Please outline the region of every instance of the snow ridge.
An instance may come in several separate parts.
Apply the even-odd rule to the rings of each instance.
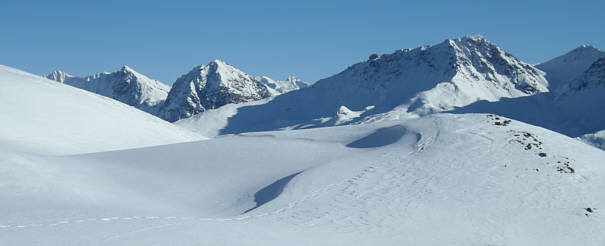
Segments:
[[[154,115],[167,96],[170,86],[149,78],[137,72],[128,66],[124,66],[119,71],[113,72],[105,72],[81,78],[66,73],[58,70],[46,76],[46,78],[53,80],[114,99]]]
[[[239,103],[257,100],[271,96],[267,88],[262,83],[251,76],[220,60],[213,60],[208,65],[194,67],[191,71],[177,79],[164,104],[160,110],[158,116],[168,121],[173,122],[183,118],[187,118],[204,111],[208,109],[214,109],[230,103]]]
[[[582,73],[588,69],[595,61],[602,57],[605,57],[605,52],[597,49],[596,47],[588,45],[583,45],[567,53],[540,64],[536,65],[537,68],[546,72],[546,76],[550,84],[550,91],[557,91],[565,88],[568,83],[573,80],[582,75]]]

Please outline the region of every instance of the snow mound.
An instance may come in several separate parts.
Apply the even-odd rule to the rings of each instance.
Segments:
[[[0,66],[0,112],[0,121],[2,125],[0,129],[0,146],[19,149],[29,152],[52,154],[72,154],[113,150],[175,143],[202,139],[198,135],[169,123],[117,101],[66,85],[4,66]]]
[[[381,147],[392,144],[396,142],[402,138],[406,133],[406,127],[399,125],[389,127],[381,128],[369,135],[350,143],[345,146],[355,148],[372,148]]]

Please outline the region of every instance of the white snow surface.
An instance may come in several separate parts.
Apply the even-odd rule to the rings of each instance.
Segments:
[[[586,134],[580,137],[580,140],[586,143],[594,146],[603,150],[605,150],[605,130],[602,130],[595,133],[587,134]]]
[[[297,90],[308,87],[309,84],[293,76],[289,76],[285,81],[274,80],[266,76],[255,77],[255,79],[261,82],[266,86],[271,94],[275,96],[292,91]]]
[[[600,58],[605,57],[605,52],[597,49],[596,47],[588,45],[583,45],[563,55],[554,58],[546,62],[536,65],[537,68],[546,72],[546,77],[549,82],[549,87],[551,91],[558,91],[567,85],[571,81],[578,78],[585,71],[597,60]]]
[[[73,76],[58,70],[46,76],[47,78],[101,95],[114,99],[149,113],[155,114],[166,98],[171,87],[159,81],[151,79],[137,72],[128,66],[124,66],[119,71],[113,72],[105,72],[89,76],[82,78]]]
[[[191,71],[177,79],[168,95],[166,101],[159,111],[158,116],[168,121],[172,122],[195,115],[209,109],[215,109],[227,104],[234,103],[241,103],[263,99],[271,96],[266,86],[251,76],[232,66],[220,60],[213,60],[208,65],[194,67]]]
[[[268,103],[239,108],[236,114],[231,116],[221,134],[254,131],[264,131],[288,128],[293,129],[336,125],[339,109],[343,106],[354,112],[365,111],[347,124],[396,118],[416,117],[467,105],[480,100],[497,101],[503,98],[512,98],[529,96],[548,91],[548,83],[544,77],[544,73],[512,56],[480,36],[472,36],[448,40],[436,45],[396,51],[395,53],[374,57],[370,60],[353,65],[337,75],[321,80],[309,87],[283,94]],[[368,106],[372,106],[372,110],[364,111]]]
[[[199,135],[171,124],[134,108],[112,99],[95,94],[8,67],[0,65],[0,134],[0,147],[15,148],[26,152],[50,154],[73,154],[141,147],[197,140],[202,139]]]
[[[481,114],[436,114],[422,118],[322,128],[251,133],[224,136],[204,141],[91,154],[48,157],[0,148],[0,212],[0,245],[361,245],[605,245],[604,189],[605,185],[605,152],[554,132],[497,116]],[[66,140],[56,139],[57,144]]]
[[[557,92],[543,93],[529,97],[510,99],[504,99],[497,102],[478,102],[463,108],[457,109],[453,112],[464,113],[494,113],[544,127],[572,137],[580,137],[585,134],[590,134],[602,130],[605,125],[605,82],[605,58],[601,58],[596,61],[576,79],[561,86]]]

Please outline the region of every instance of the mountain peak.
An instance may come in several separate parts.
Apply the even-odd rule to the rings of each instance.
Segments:
[[[210,61],[209,64],[227,64],[226,62],[219,59],[214,59]]]
[[[571,51],[572,52],[597,52],[599,51],[595,46],[591,45],[589,45],[585,44],[578,47]]]
[[[133,69],[126,65],[125,65],[119,70],[125,73],[134,73],[137,72],[133,70]]]
[[[224,66],[233,67],[224,61],[218,59],[214,59],[210,61],[206,66],[213,67],[220,67]]]
[[[71,75],[60,70],[56,70],[51,73],[45,76],[47,78],[51,80],[54,80],[63,83],[67,79],[75,77]]]
[[[196,66],[191,71],[177,79],[173,85],[173,88],[168,95],[165,105],[161,108],[160,117],[172,122],[183,118],[187,118],[204,111],[208,109],[214,109],[230,103],[238,103],[262,99],[270,96],[268,89],[258,80],[221,60],[214,59],[205,66]]]
[[[478,35],[470,35],[457,38],[457,40],[463,40],[480,41],[489,41],[486,39],[481,35],[477,34]]]
[[[123,66],[120,70],[113,72],[105,72],[92,75],[85,77],[75,77],[58,70],[46,76],[49,79],[63,83],[104,96],[114,99],[152,114],[156,111],[166,98],[170,87],[156,80],[152,80],[146,76],[139,73],[127,66]]]
[[[600,50],[593,46],[589,45],[582,45],[562,55],[540,64],[535,67],[545,72],[550,85],[551,91],[565,90],[569,83],[577,79],[596,61],[600,58],[605,56],[605,52]]]

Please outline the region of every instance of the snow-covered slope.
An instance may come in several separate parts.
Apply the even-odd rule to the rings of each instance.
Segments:
[[[269,92],[274,96],[275,96],[292,91],[297,90],[308,87],[310,85],[293,76],[289,76],[285,81],[274,80],[266,76],[255,77],[255,79],[261,82],[268,87]]]
[[[585,134],[593,133],[602,130],[605,126],[605,81],[605,58],[601,58],[596,61],[578,78],[564,85],[556,92],[541,94],[529,97],[502,100],[498,102],[479,102],[454,111],[459,113],[480,112],[495,113],[543,127],[565,134],[572,137],[579,137]]]
[[[565,100],[569,97],[577,94],[581,94],[587,91],[598,90],[605,87],[605,56],[597,60],[590,65],[588,69],[582,73],[580,77],[579,77],[562,87],[558,94],[559,97],[558,100]]]
[[[114,99],[152,114],[156,114],[158,109],[165,100],[170,89],[170,86],[149,78],[135,71],[127,66],[125,66],[118,71],[110,73],[106,72],[93,75],[82,78],[70,75],[61,71],[56,71],[46,76],[47,78],[101,95]]]
[[[29,152],[53,154],[72,154],[113,150],[174,143],[199,139],[198,135],[169,123],[112,99],[105,97],[4,66],[0,66],[0,124],[0,147],[15,148]]]
[[[224,62],[219,60],[214,60],[205,66],[198,66],[194,68],[188,73],[177,79],[168,95],[165,103],[159,111],[158,116],[171,122],[184,118],[187,118],[204,111],[208,109],[214,109],[230,103],[239,103],[257,100],[269,97],[271,95],[266,87],[259,81],[247,74]]]
[[[605,150],[605,130],[602,130],[596,133],[586,134],[580,137],[580,140],[586,143],[594,146],[603,150]]]
[[[548,80],[550,85],[549,87],[551,91],[558,91],[560,88],[565,86],[571,81],[578,78],[585,71],[597,60],[602,57],[605,57],[605,52],[599,50],[593,46],[583,45],[567,53],[535,66],[539,69],[546,72],[546,77]]]
[[[267,132],[226,136],[206,141],[130,150],[61,157],[43,157],[11,152],[0,154],[0,245],[362,245],[601,245],[605,243],[604,189],[605,185],[605,152],[551,131],[493,115],[459,115],[437,114],[412,120],[403,120],[292,131]]]
[[[379,118],[387,118],[406,116],[416,116],[451,109],[456,106],[464,106],[479,100],[496,101],[504,97],[522,97],[548,91],[547,84],[542,72],[512,56],[480,36],[474,36],[448,40],[433,46],[425,46],[414,49],[400,50],[394,53],[380,56],[372,56],[370,60],[353,65],[337,75],[321,80],[309,87],[279,96],[267,104],[239,108],[237,113],[229,119],[229,123],[221,133],[225,133],[335,125],[343,122],[339,119],[342,106],[353,112],[360,112],[356,118],[350,113],[346,120],[347,124],[358,122],[370,117]],[[388,113],[388,117],[381,114]]]

